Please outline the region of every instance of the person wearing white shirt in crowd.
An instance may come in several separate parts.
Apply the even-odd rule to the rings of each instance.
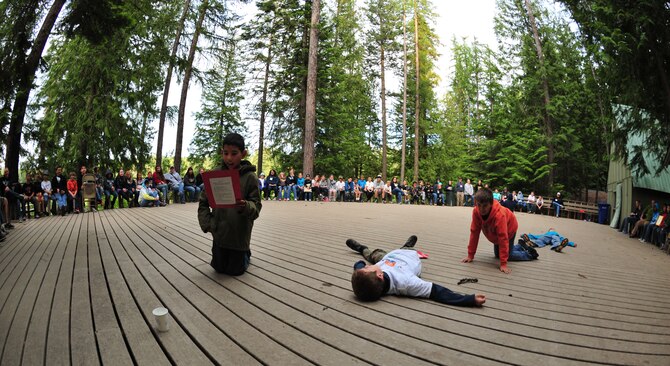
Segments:
[[[340,202],[344,202],[344,194],[345,184],[344,180],[342,176],[339,176],[337,182],[335,183],[336,189],[336,200]]]
[[[537,207],[536,204],[536,198],[533,191],[531,191],[527,198],[527,209],[529,213],[535,213]]]
[[[471,183],[471,179],[467,179],[465,186],[464,184],[465,205],[466,206],[474,206],[474,189]]]

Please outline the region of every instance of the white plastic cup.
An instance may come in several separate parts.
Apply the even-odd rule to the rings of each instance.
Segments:
[[[156,322],[156,327],[159,332],[167,332],[169,329],[168,320],[167,320],[169,312],[167,308],[163,307],[158,307],[153,310],[153,314],[155,318]]]

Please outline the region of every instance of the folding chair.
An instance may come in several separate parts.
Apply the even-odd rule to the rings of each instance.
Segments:
[[[96,180],[94,174],[85,174],[82,178],[82,190],[81,194],[82,202],[82,212],[85,212],[85,204],[87,200],[89,203],[90,211],[93,211],[97,205],[96,188]]]

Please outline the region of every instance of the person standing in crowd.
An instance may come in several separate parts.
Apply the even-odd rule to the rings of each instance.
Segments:
[[[446,205],[450,206],[454,206],[454,190],[453,181],[449,180],[445,189],[446,191]]]
[[[456,184],[456,188],[457,206],[463,206],[464,204],[464,197],[465,187],[463,183],[462,178],[459,177],[457,182]]]
[[[468,206],[474,206],[474,188],[471,183],[471,179],[467,179],[465,186],[464,184],[465,205]]]

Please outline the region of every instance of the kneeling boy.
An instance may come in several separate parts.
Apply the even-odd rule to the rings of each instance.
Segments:
[[[527,246],[522,239],[518,245],[514,245],[514,241],[518,227],[518,223],[513,212],[501,205],[498,201],[493,199],[493,194],[489,188],[483,188],[478,190],[475,196],[475,207],[472,213],[472,220],[470,230],[470,237],[468,247],[468,256],[461,261],[465,263],[472,262],[476,252],[479,240],[480,232],[483,232],[486,238],[494,244],[494,253],[495,257],[500,259],[500,272],[509,273],[512,271],[507,266],[507,261],[527,261],[537,259],[539,254],[532,248]]]
[[[465,306],[481,306],[486,300],[485,295],[480,294],[466,295],[459,294],[437,284],[425,281],[420,278],[421,270],[421,262],[418,254],[413,248],[417,240],[416,236],[412,235],[402,248],[394,250],[389,253],[381,249],[372,250],[352,239],[346,241],[347,246],[360,254],[372,264],[366,265],[364,261],[360,261],[355,264],[352,279],[352,286],[356,297],[363,301],[374,301],[385,295],[397,295],[427,298],[450,305]]]

